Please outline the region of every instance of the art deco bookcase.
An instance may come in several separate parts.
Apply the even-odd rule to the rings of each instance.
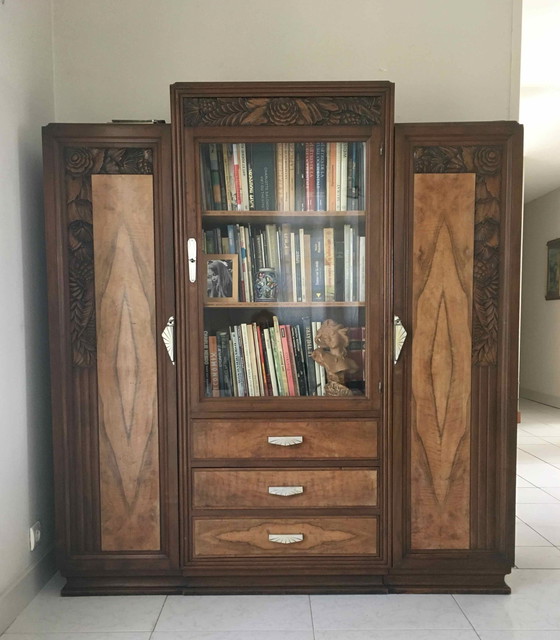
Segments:
[[[393,85],[388,82],[181,84],[172,86],[172,132],[168,125],[48,125],[44,137],[58,557],[67,595],[102,593],[509,592],[504,580],[513,562],[521,168],[521,128],[516,123],[393,125]]]

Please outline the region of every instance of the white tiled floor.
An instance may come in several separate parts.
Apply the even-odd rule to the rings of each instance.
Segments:
[[[13,623],[1,640],[560,640],[560,410],[523,400],[521,406],[523,421],[519,428],[518,492],[517,497],[516,568],[508,579],[513,591],[511,596],[459,595],[221,596],[189,597],[173,596],[61,598],[57,595],[63,580],[55,577]]]

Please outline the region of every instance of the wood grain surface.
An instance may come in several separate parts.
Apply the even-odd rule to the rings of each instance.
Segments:
[[[343,518],[260,519],[195,519],[194,526],[195,556],[282,556],[305,555],[377,555],[377,519],[372,517],[347,517]],[[303,534],[303,541],[291,544],[280,544],[269,541],[269,534]]]
[[[475,182],[475,174],[421,174],[414,177],[412,378],[411,507],[411,545],[413,549],[463,549],[469,547],[470,455],[470,435],[473,265]]]
[[[334,420],[324,419],[307,421],[279,420],[246,421],[242,420],[193,420],[191,425],[192,455],[194,459],[231,458],[309,459],[314,458],[377,458],[377,422],[372,420]],[[303,443],[293,446],[281,446],[268,444],[268,436],[303,436]]]
[[[230,471],[224,470],[195,470],[193,474],[194,485],[193,492],[193,508],[281,508],[366,506],[371,507],[377,505],[377,471],[364,469],[294,470],[276,470],[265,470]],[[287,496],[270,494],[268,490],[269,486],[303,486],[303,493]]]
[[[101,546],[103,550],[155,550],[160,548],[160,520],[157,410],[158,406],[155,316],[155,286],[152,176],[135,175],[93,175],[92,180],[97,346],[97,355],[101,504]]]

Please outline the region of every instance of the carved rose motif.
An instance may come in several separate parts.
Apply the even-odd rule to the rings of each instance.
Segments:
[[[297,123],[300,115],[300,110],[296,101],[291,98],[274,98],[269,101],[265,110],[266,118],[271,125],[288,125]]]
[[[381,119],[381,98],[376,96],[368,97],[327,97],[305,98],[300,97],[248,98],[237,97],[227,98],[183,98],[184,126],[205,126],[274,125],[278,126],[295,125],[369,125],[378,124]]]
[[[68,172],[74,176],[79,176],[96,172],[101,164],[97,150],[84,148],[65,148],[65,165]]]
[[[501,163],[501,150],[497,147],[488,147],[476,147],[473,157],[473,162],[477,173],[489,175],[495,174],[500,169]]]
[[[414,151],[414,164],[416,173],[446,173],[463,172],[467,170],[462,152],[462,147],[416,147]]]

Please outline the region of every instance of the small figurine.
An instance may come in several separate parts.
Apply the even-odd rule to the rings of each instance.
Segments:
[[[325,387],[325,394],[331,396],[348,396],[353,395],[352,391],[344,385],[345,375],[354,373],[358,370],[358,366],[351,358],[347,357],[347,348],[349,344],[349,339],[347,335],[348,328],[328,318],[322,324],[314,339],[318,348],[312,352],[312,357],[317,363],[325,368],[328,382]]]

